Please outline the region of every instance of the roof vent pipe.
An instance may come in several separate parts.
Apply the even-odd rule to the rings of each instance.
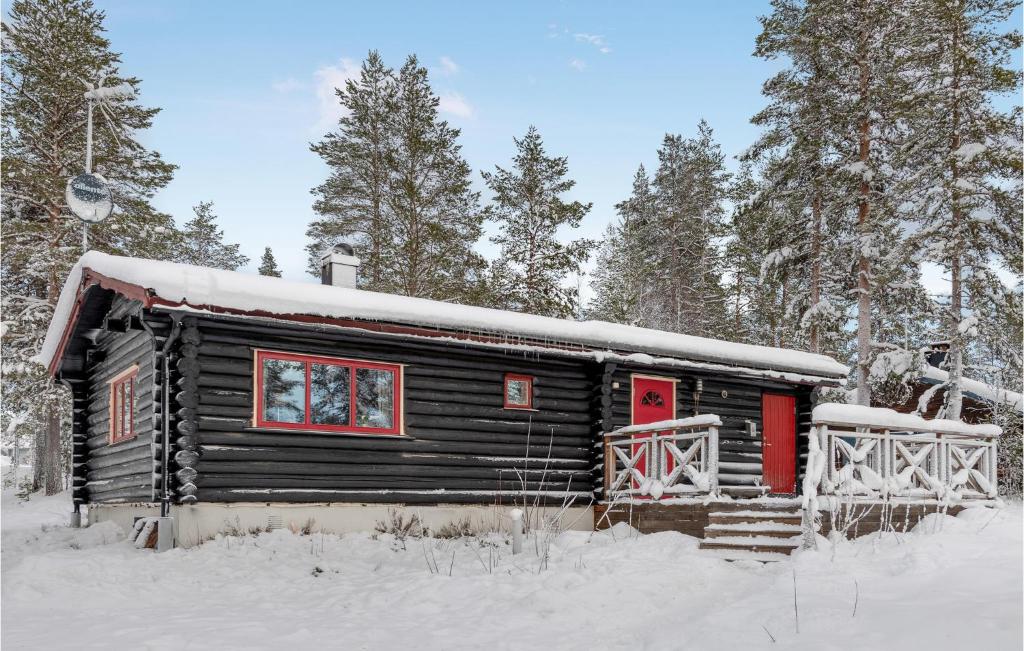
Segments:
[[[353,248],[348,243],[339,243],[324,253],[321,260],[321,284],[350,288],[355,288],[358,269],[360,265],[360,259],[355,256]]]

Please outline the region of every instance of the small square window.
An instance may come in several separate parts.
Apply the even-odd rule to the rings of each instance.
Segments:
[[[504,407],[507,409],[532,409],[533,387],[533,377],[522,375],[506,374],[504,384]]]
[[[110,392],[109,412],[110,428],[109,443],[113,444],[134,438],[136,434],[134,427],[135,407],[135,382],[139,367],[135,366],[120,373],[109,382]]]

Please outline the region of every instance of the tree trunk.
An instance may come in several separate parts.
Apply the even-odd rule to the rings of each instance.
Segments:
[[[46,407],[45,428],[45,444],[43,466],[45,495],[53,495],[59,493],[63,488],[63,480],[61,446],[60,414],[56,405],[51,404]]]
[[[859,161],[861,165],[861,180],[859,188],[858,212],[859,258],[857,268],[858,317],[857,340],[857,404],[867,406],[871,405],[871,392],[869,384],[869,361],[871,350],[871,310],[870,261],[865,253],[864,241],[870,234],[870,186],[866,175],[870,159],[870,135],[869,84],[868,41],[866,29],[861,30],[858,61],[860,99],[863,105],[859,128]],[[860,19],[867,20],[865,11]]]
[[[44,484],[44,461],[46,457],[46,424],[44,423],[36,427],[33,432],[33,466],[31,492],[35,492],[42,489]]]
[[[820,302],[821,284],[821,260],[822,236],[821,213],[822,205],[820,193],[816,189],[812,204],[812,219],[813,223],[811,252],[812,258],[812,263],[810,285],[810,309],[815,311],[810,324],[809,337],[809,347],[811,352],[820,354],[820,339],[818,321],[817,307]]]
[[[950,164],[952,197],[951,214],[952,219],[950,233],[954,249],[950,262],[951,284],[951,298],[949,318],[949,351],[948,355],[949,385],[947,391],[944,417],[951,420],[960,420],[962,407],[962,391],[961,384],[963,361],[963,342],[960,327],[962,312],[962,268],[959,250],[959,230],[962,218],[962,210],[960,204],[960,194],[956,186],[960,176],[955,154],[949,157]],[[953,104],[951,112],[952,127],[951,152],[957,151],[961,145],[958,93],[960,86],[960,81],[957,51],[958,47],[958,31],[955,27],[952,38],[953,65],[952,78],[952,90]]]

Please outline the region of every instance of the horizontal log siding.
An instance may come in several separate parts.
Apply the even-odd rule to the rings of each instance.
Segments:
[[[158,442],[153,438],[158,429],[159,414],[153,338],[143,330],[134,329],[126,332],[102,330],[90,348],[94,360],[86,364],[86,381],[74,385],[73,393],[75,412],[75,469],[76,483],[81,485],[82,502],[102,503],[152,501],[154,497],[154,474],[159,473],[158,456]],[[135,381],[135,438],[110,445],[109,380],[134,364],[138,364],[139,371]],[[116,296],[106,317],[112,321],[119,321],[137,312],[140,304]]]
[[[762,481],[762,428],[761,397],[763,392],[796,395],[798,408],[798,433],[809,421],[811,387],[751,379],[732,379],[714,375],[681,372],[678,368],[655,368],[648,366],[619,366],[612,376],[612,382],[617,382],[620,387],[611,389],[612,401],[612,422],[615,429],[631,424],[631,375],[636,374],[677,379],[676,406],[676,418],[682,418],[700,414],[716,414],[721,418],[719,458],[720,465],[719,480],[721,486],[749,486],[760,485]],[[698,376],[703,380],[703,390],[698,400],[694,393]],[[747,426],[748,419],[756,424],[756,436],[749,436]],[[727,392],[727,397],[722,396],[723,390]],[[806,452],[806,444],[801,449]]]
[[[199,458],[195,482],[197,501],[387,502],[414,503],[510,503],[521,489],[558,495],[542,501],[561,502],[563,492],[590,493],[594,459],[591,400],[596,363],[513,352],[492,351],[343,330],[203,317],[196,320],[201,339],[196,348],[198,403],[195,408]],[[253,352],[254,348],[404,364],[404,407],[405,437],[283,431],[253,427]],[[534,411],[503,409],[504,373],[534,375]]]

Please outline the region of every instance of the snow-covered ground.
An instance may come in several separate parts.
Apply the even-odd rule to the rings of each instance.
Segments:
[[[36,497],[25,503],[5,493],[2,514],[2,641],[4,649],[610,649],[1018,649],[1022,648],[1022,509],[1019,501],[1000,511],[970,510],[958,517],[930,516],[908,535],[869,536],[834,548],[823,539],[820,551],[800,553],[792,563],[756,564],[724,562],[697,550],[697,540],[674,532],[640,536],[621,527],[612,534],[565,533],[552,539],[546,568],[531,546],[514,559],[504,541],[493,537],[494,548],[476,539],[397,542],[390,536],[295,534],[285,530],[256,536],[224,537],[189,550],[179,549],[160,555],[134,549],[114,525],[67,529],[68,496]]]

